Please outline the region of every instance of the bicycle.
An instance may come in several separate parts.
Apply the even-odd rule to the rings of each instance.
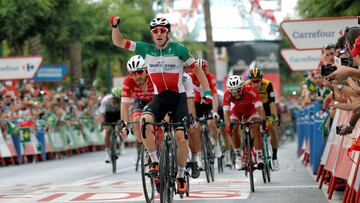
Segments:
[[[264,161],[264,165],[263,180],[265,184],[267,182],[265,181],[271,182],[272,161],[272,147],[270,143],[269,134],[269,128],[267,127],[264,130],[262,126],[260,129],[260,130],[262,137],[263,147]],[[266,126],[268,126],[275,124],[272,119],[272,117],[267,117]]]
[[[145,199],[147,203],[153,203],[155,200],[155,190],[160,193],[159,177],[155,177],[151,174],[149,172],[150,164],[152,163],[151,159],[146,150],[144,145],[142,144],[140,148],[140,155],[142,183]],[[162,135],[156,129],[157,134],[155,134],[155,144],[157,151],[157,155],[160,156],[162,139],[163,139]]]
[[[103,126],[110,126],[112,127],[111,140],[110,153],[110,157],[112,165],[112,172],[115,173],[116,173],[117,168],[116,163],[116,161],[120,154],[120,147],[123,141],[123,140],[118,134],[118,128],[122,129],[125,125],[124,121],[120,120],[122,121],[107,123],[103,122],[101,125],[101,132],[103,128]],[[120,141],[118,143],[118,139],[119,137]]]
[[[160,167],[159,171],[160,177],[160,202],[162,203],[169,202],[173,202],[174,194],[177,194],[176,187],[177,163],[177,148],[174,129],[173,131],[173,126],[178,125],[183,125],[185,132],[185,136],[189,135],[188,134],[188,124],[190,124],[189,118],[184,118],[182,122],[173,123],[169,122],[163,120],[162,122],[158,123],[145,122],[145,120],[142,120],[142,135],[145,136],[146,125],[150,124],[156,126],[160,127],[160,126],[164,128],[164,138],[162,148],[160,155],[160,164],[159,162]],[[172,115],[170,111],[169,113],[170,121],[172,121]],[[183,194],[179,192],[180,198],[183,198]],[[188,182],[189,177],[185,176],[185,177]],[[189,191],[186,192],[189,193]]]
[[[224,157],[225,151],[223,143],[223,136],[221,132],[221,127],[225,126],[224,125],[224,121],[222,120],[216,120],[216,124],[218,131],[219,141],[220,147],[221,145],[222,156],[218,158],[217,157],[218,170],[218,174],[223,173],[224,167]]]
[[[211,140],[209,134],[209,129],[207,124],[207,120],[212,119],[213,119],[212,116],[205,113],[201,118],[199,118],[195,119],[200,122],[201,128],[201,132],[202,152],[203,150],[202,156],[204,163],[204,168],[208,184],[209,182],[210,184],[210,177],[212,182],[214,182],[215,177],[214,170],[214,165],[215,155]]]
[[[262,126],[263,122],[261,121],[252,121],[248,122],[233,122],[229,125],[232,132],[232,128],[236,125],[239,125],[242,130],[244,130],[245,138],[245,144],[243,148],[244,152],[243,159],[243,161],[245,165],[245,175],[247,178],[249,173],[250,184],[250,188],[253,193],[255,191],[254,180],[254,175],[253,173],[255,169],[257,169],[262,170],[263,176],[264,178],[265,171],[265,167],[259,168],[255,167],[255,163],[257,162],[254,147],[253,149],[253,144],[251,140],[251,134],[250,129],[252,125],[257,124],[261,124]]]

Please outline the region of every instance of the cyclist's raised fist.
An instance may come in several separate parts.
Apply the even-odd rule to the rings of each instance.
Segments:
[[[111,25],[113,28],[117,28],[119,26],[120,22],[120,17],[118,16],[111,16],[109,20],[110,27]]]

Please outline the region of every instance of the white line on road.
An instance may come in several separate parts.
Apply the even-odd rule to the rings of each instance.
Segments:
[[[106,174],[95,176],[88,178],[83,179],[75,181],[76,182],[74,183],[85,182],[101,178],[108,176],[113,175],[113,173],[108,173]],[[127,171],[135,168],[135,166],[130,166],[132,167],[128,167],[120,170],[117,170],[117,173],[119,173]]]
[[[287,185],[281,186],[256,186],[255,184],[255,189],[257,188],[272,189],[283,189],[298,188],[318,188],[318,185],[299,185],[285,186]]]

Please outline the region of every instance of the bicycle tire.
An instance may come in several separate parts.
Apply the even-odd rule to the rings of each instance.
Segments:
[[[137,157],[135,165],[135,171],[137,172],[139,168],[139,162],[141,162],[142,151],[142,147],[144,146],[141,146],[139,150],[139,147],[137,147]]]
[[[204,170],[206,175],[207,182],[210,183],[210,165],[208,157],[208,152],[207,152],[208,150],[206,144],[206,130],[204,131],[203,129],[202,134],[202,146],[204,166]]]
[[[160,202],[163,203],[167,203],[168,201],[168,171],[169,165],[168,158],[168,151],[167,140],[165,140],[163,148],[163,153],[161,153],[160,157],[160,161],[159,165],[160,165],[159,171],[160,177]]]
[[[117,141],[116,134],[113,132],[111,136],[111,155],[112,171],[114,173],[116,173],[117,169],[116,163],[117,157],[116,159]]]
[[[145,199],[147,203],[153,203],[155,200],[155,185],[153,177],[149,174],[147,170],[149,166],[150,160],[150,159],[146,161],[148,161],[146,165],[145,166],[146,153],[147,153],[144,146],[142,144],[141,149],[141,169],[142,183],[144,194]]]
[[[265,165],[262,169],[261,172],[262,170],[262,174],[263,182],[266,183],[267,183],[267,173],[266,175],[267,171],[267,168],[266,170],[267,166],[265,163]]]
[[[219,157],[221,158],[217,158],[218,172],[220,175],[223,171],[223,157]]]
[[[249,174],[250,184],[250,188],[252,192],[255,192],[254,181],[253,173],[254,171],[254,161],[252,160],[253,158],[252,154],[252,150],[251,150],[252,148],[250,138],[249,136],[251,135],[246,135],[246,139],[247,143],[246,142],[248,149],[248,162]]]
[[[210,177],[212,182],[214,182],[215,176],[214,162],[215,157],[211,141],[209,137],[206,138],[207,147],[208,159],[209,159],[208,163],[210,163],[210,168],[209,166],[210,173]]]
[[[189,172],[186,176],[187,188],[186,193],[185,193],[187,197],[189,197],[190,191],[190,178],[189,177],[190,175]]]

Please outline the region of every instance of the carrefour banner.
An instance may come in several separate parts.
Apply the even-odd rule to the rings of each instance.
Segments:
[[[42,61],[42,56],[31,56],[29,57],[12,57],[0,58],[0,80],[24,79],[28,79],[33,78],[33,77],[38,69]]]
[[[62,81],[65,76],[68,72],[69,69],[67,65],[42,65],[38,70],[36,73],[36,74],[33,79],[35,81],[41,82],[42,81],[47,81],[47,82],[51,81],[55,82],[60,81]]]

